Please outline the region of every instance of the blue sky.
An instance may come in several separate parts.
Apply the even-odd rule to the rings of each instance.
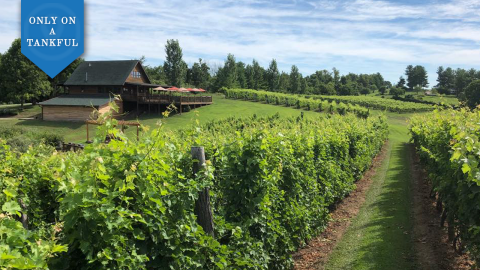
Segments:
[[[265,1],[261,0],[212,1],[208,0],[159,1],[153,0],[108,0],[96,1],[86,0],[86,50],[84,56],[87,60],[132,59],[145,55],[149,65],[162,64],[165,56],[164,46],[167,39],[178,39],[183,49],[185,61],[190,64],[203,57],[214,69],[221,66],[228,53],[233,53],[237,59],[249,63],[254,59],[266,67],[272,58],[276,58],[281,70],[288,72],[292,64],[296,64],[305,76],[316,70],[338,68],[343,75],[349,72],[360,73],[382,73],[386,79],[396,83],[408,64],[420,64],[428,68],[430,85],[436,85],[436,70],[438,65],[480,69],[480,0],[422,1],[405,0],[401,1],[355,0],[338,1],[330,0]],[[0,19],[0,52],[7,50],[13,39],[20,36],[20,0],[0,0],[2,15]]]

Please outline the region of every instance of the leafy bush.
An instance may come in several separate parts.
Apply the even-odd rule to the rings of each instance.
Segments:
[[[355,188],[355,182],[369,166],[373,157],[380,149],[388,133],[385,116],[360,119],[349,113],[345,115],[321,115],[315,120],[298,118],[281,119],[277,116],[265,118],[252,117],[244,119],[230,118],[174,133],[160,129],[144,135],[138,140],[131,140],[114,128],[115,119],[100,127],[94,142],[78,153],[52,153],[53,148],[45,146],[34,146],[24,153],[13,153],[3,140],[0,155],[9,161],[0,164],[1,184],[17,193],[12,196],[23,201],[25,208],[15,207],[16,211],[29,214],[28,226],[31,231],[48,228],[49,223],[59,220],[63,225],[58,236],[61,244],[68,245],[68,251],[53,258],[44,258],[50,269],[290,269],[292,265],[291,253],[322,230],[328,220],[328,208]],[[215,220],[215,238],[206,234],[196,222],[194,207],[199,191],[207,186],[211,188],[211,197]],[[191,171],[190,147],[196,145],[205,146],[207,161],[205,169],[195,176]],[[107,134],[120,138],[107,144],[102,142]]]
[[[15,116],[19,114],[19,111],[17,109],[13,109],[3,108],[5,109],[0,109],[0,116]]]
[[[36,147],[30,152],[19,156],[6,145],[4,140],[0,139],[0,183],[0,187],[3,191],[0,195],[0,204],[2,211],[0,215],[0,250],[1,256],[0,265],[1,269],[48,269],[47,263],[55,254],[66,251],[66,245],[57,245],[57,235],[61,230],[61,224],[49,225],[56,221],[55,209],[59,207],[52,189],[54,185],[52,173],[49,162],[56,159],[49,158],[52,150],[41,145]],[[20,216],[25,224],[19,222]],[[24,227],[33,228],[33,230],[28,230]]]
[[[412,139],[419,153],[421,159],[429,173],[429,178],[445,209],[444,214],[453,232],[459,232],[456,236],[456,243],[462,242],[466,246],[477,263],[480,263],[480,207],[480,168],[479,163],[480,135],[480,111],[470,112],[463,109],[460,111],[448,110],[415,117],[412,120],[410,128]]]
[[[405,93],[405,89],[404,89],[400,87],[391,87],[389,91],[390,95],[392,95],[396,97],[401,96],[399,95],[404,95]]]
[[[259,90],[241,89],[224,89],[222,90],[227,98],[248,100],[262,102],[275,105],[283,105],[289,107],[294,107],[298,109],[305,109],[315,111],[322,111],[327,110],[331,113],[336,113],[344,114],[347,112],[351,112],[356,114],[361,117],[368,117],[369,113],[369,110],[356,105],[340,103],[337,110],[337,106],[329,106],[327,101],[323,101],[312,99],[309,97],[303,97],[291,94],[287,94],[263,91]]]
[[[314,95],[313,98],[316,99],[323,100],[331,102],[333,101],[340,102],[348,104],[353,104],[364,107],[369,108],[382,110],[386,110],[399,113],[418,112],[431,111],[435,109],[435,107],[430,105],[398,100],[392,99],[387,99],[383,97],[363,96],[322,96]]]
[[[480,105],[480,80],[477,80],[470,83],[465,90],[465,99],[467,104],[470,108],[474,108],[479,105]]]
[[[40,132],[35,129],[24,128],[20,127],[0,127],[0,138],[5,139],[7,144],[11,146],[16,150],[22,152],[26,152],[30,145],[36,145],[42,143],[52,146],[56,146],[65,139],[63,136],[56,133],[48,132]]]

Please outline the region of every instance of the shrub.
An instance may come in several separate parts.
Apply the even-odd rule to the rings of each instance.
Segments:
[[[39,132],[38,130],[34,129],[19,127],[0,127],[0,138],[5,139],[7,144],[11,146],[16,150],[22,152],[26,152],[30,145],[37,145],[43,142],[51,146],[56,146],[64,140],[63,136],[56,133],[48,132]]]
[[[0,109],[0,116],[15,116],[19,114],[19,111],[16,109],[10,109],[6,108],[4,109]]]
[[[405,94],[405,90],[402,88],[396,87],[392,87],[389,92],[390,94],[396,97],[401,96],[399,95],[403,95]]]
[[[480,104],[480,80],[477,80],[470,83],[465,90],[465,95],[466,103],[470,108],[474,108]]]
[[[50,269],[288,269],[292,266],[291,253],[322,230],[328,220],[329,207],[344,197],[355,188],[355,182],[369,166],[386,139],[388,130],[384,116],[358,119],[354,114],[319,116],[318,119],[301,118],[281,119],[277,116],[225,119],[175,133],[159,129],[142,136],[139,141],[130,139],[112,127],[115,120],[99,128],[94,142],[78,153],[52,153],[53,148],[45,146],[34,146],[24,153],[13,152],[0,140],[0,157],[9,161],[0,163],[0,178],[7,180],[24,203],[29,215],[30,230],[43,229],[53,219],[63,223],[59,237],[60,244],[68,245],[68,252],[60,254],[58,258],[45,258]],[[194,207],[198,192],[205,187],[210,187],[215,220],[215,238],[205,234],[196,221]],[[189,152],[193,145],[205,146],[207,161],[205,169],[195,176],[191,171],[192,161]],[[122,139],[105,144],[104,139],[107,133]],[[343,104],[342,110],[353,110],[352,106]]]
[[[231,98],[238,99],[245,96],[250,97],[249,100],[257,101],[272,100],[272,105],[274,100],[276,105],[284,105],[288,107],[293,107],[299,109],[303,109],[317,111],[322,111],[328,108],[328,112],[333,113],[337,112],[343,115],[346,111],[346,105],[339,102],[341,105],[338,107],[341,111],[337,111],[337,107],[336,104],[328,105],[329,101],[325,100],[319,100],[312,98],[309,96],[304,97],[291,94],[287,94],[263,91],[259,90],[239,89],[223,89],[227,98]],[[356,114],[361,117],[368,117],[369,113],[368,109],[363,108],[359,106],[350,107],[349,111]]]
[[[452,235],[456,240],[457,247],[460,242],[465,245],[477,264],[480,263],[480,219],[480,175],[480,162],[478,150],[480,146],[479,138],[480,128],[478,124],[480,120],[479,111],[470,112],[463,109],[460,111],[448,110],[415,117],[411,120],[410,132],[422,162],[425,166],[429,174],[429,178],[440,201],[444,206],[444,215],[448,222],[451,232],[457,235]]]

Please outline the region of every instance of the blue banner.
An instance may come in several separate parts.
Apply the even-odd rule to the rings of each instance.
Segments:
[[[53,78],[77,58],[83,54],[84,50],[84,0],[21,0],[21,41],[22,53],[48,75]]]

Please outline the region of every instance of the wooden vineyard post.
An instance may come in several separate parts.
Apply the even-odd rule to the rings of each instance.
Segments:
[[[87,141],[86,141],[88,144],[89,140],[89,125],[87,121],[86,125],[87,137]]]
[[[207,187],[200,192],[198,199],[195,203],[195,213],[197,216],[197,222],[204,230],[208,234],[214,237],[214,229],[213,216],[210,205],[210,201],[209,188]],[[203,147],[192,147],[191,150],[192,157],[194,161],[193,164],[193,173],[196,175],[205,165],[205,153]]]

